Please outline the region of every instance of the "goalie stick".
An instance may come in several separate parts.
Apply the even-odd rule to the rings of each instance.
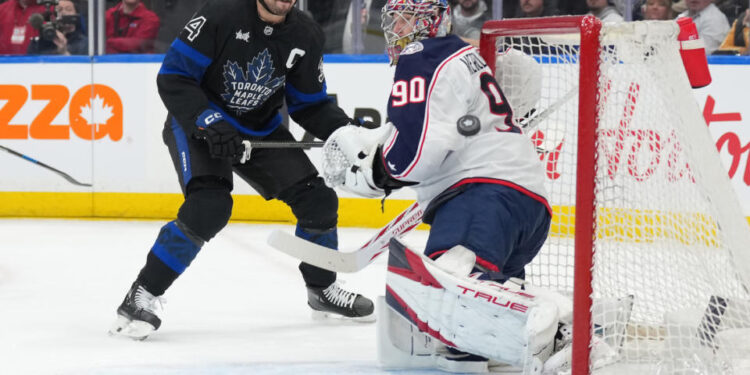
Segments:
[[[374,236],[363,245],[353,251],[337,251],[305,240],[283,231],[275,230],[269,235],[268,242],[274,248],[306,263],[332,271],[348,273],[356,272],[366,267],[378,256],[387,250],[391,238],[399,238],[409,232],[422,222],[423,208],[415,202],[385,226]]]

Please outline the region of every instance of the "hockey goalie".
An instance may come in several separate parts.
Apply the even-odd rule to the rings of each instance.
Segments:
[[[542,356],[549,353],[558,325],[558,312],[555,304],[520,290],[512,291],[500,284],[511,278],[523,279],[525,265],[535,257],[547,237],[552,211],[546,199],[544,173],[533,145],[515,121],[511,105],[487,65],[475,48],[450,33],[450,9],[446,0],[389,0],[383,10],[383,26],[391,62],[397,66],[388,106],[389,124],[378,129],[362,129],[351,126],[340,128],[330,136],[324,147],[323,175],[327,184],[367,197],[381,197],[391,190],[408,186],[416,191],[419,204],[426,207],[423,220],[432,226],[423,256],[403,251],[405,259],[396,265],[388,280],[389,306],[409,319],[409,323],[443,343],[450,355],[440,356],[447,361],[440,368],[462,372],[485,369],[489,358],[515,366],[541,369]],[[469,277],[475,269],[482,271]]]
[[[375,130],[346,126],[335,131],[323,147],[323,175],[327,184],[366,197],[382,197],[392,190],[408,186],[416,192],[419,205],[425,208],[423,222],[432,225],[424,251],[414,252],[395,240],[391,241],[386,304],[380,303],[379,326],[382,364],[386,367],[435,367],[454,372],[487,372],[490,360],[532,373],[542,373],[546,361],[550,368],[563,368],[566,355],[549,359],[558,330],[562,304],[552,292],[532,292],[523,282],[525,266],[537,255],[548,234],[552,212],[544,185],[544,173],[533,145],[515,119],[513,105],[522,113],[530,112],[540,91],[532,83],[509,99],[476,49],[450,32],[450,8],[446,0],[389,0],[384,7],[382,24],[395,74],[388,105],[389,124]],[[520,68],[538,69],[533,59],[514,53],[499,61]]]

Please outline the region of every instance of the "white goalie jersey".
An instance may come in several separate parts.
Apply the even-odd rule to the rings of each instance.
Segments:
[[[533,145],[514,122],[511,107],[488,67],[476,49],[454,35],[429,39],[409,44],[400,55],[388,104],[388,115],[395,128],[384,142],[383,149],[384,168],[394,179],[418,183],[413,186],[421,204],[426,204],[439,194],[450,188],[472,182],[493,183],[509,186],[546,204],[543,170]],[[466,115],[476,116],[480,121],[479,128],[458,126],[458,120]]]

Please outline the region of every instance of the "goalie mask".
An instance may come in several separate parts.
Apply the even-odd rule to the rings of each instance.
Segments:
[[[382,21],[381,26],[384,32],[389,57],[392,65],[396,64],[399,55],[404,48],[410,43],[428,38],[447,35],[450,31],[451,25],[451,13],[447,0],[388,0],[382,11]]]

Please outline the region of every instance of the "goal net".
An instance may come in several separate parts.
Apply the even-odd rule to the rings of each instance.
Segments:
[[[712,139],[696,103],[680,57],[677,24],[671,21],[603,24],[593,17],[567,17],[487,21],[479,43],[482,55],[491,65],[518,121],[535,144],[546,171],[547,187],[554,213],[551,233],[539,256],[527,267],[527,281],[568,294],[573,297],[573,373],[625,373],[637,369],[656,374],[688,373],[693,374],[750,373],[750,230]],[[597,364],[589,349],[598,338],[617,350],[617,359],[605,367]]]

